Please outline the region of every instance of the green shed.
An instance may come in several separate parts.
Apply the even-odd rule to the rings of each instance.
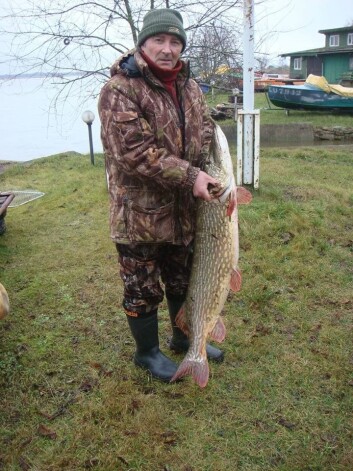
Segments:
[[[297,79],[306,79],[309,74],[324,76],[328,82],[333,84],[338,83],[348,86],[353,86],[353,24],[352,26],[325,30],[321,30],[318,32],[325,35],[325,46],[320,48],[281,54],[281,57],[290,57],[290,78]]]

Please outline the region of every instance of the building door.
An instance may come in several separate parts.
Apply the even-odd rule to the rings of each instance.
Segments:
[[[312,57],[308,57],[307,62],[307,75],[311,74],[319,76],[323,76],[323,71],[322,60],[320,57],[314,56]]]

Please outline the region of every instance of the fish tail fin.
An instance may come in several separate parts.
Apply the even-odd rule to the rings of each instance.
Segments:
[[[242,281],[241,271],[238,269],[233,269],[231,276],[230,284],[230,288],[233,292],[237,292],[240,291],[241,287]]]
[[[226,329],[224,325],[223,320],[219,317],[214,327],[210,333],[209,335],[211,339],[217,342],[223,342],[225,338],[226,334]]]
[[[173,382],[187,375],[191,375],[196,383],[197,383],[199,387],[203,388],[207,385],[209,377],[209,367],[208,362],[206,358],[201,361],[196,361],[186,357],[185,358],[180,365],[178,369],[171,380]]]
[[[237,203],[240,204],[247,204],[251,202],[252,200],[252,195],[250,191],[243,187],[237,187]]]

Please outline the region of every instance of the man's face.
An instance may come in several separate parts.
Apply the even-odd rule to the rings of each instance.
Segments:
[[[161,68],[169,69],[173,69],[177,63],[179,59],[181,52],[183,48],[183,44],[177,36],[169,34],[159,34],[148,38],[141,47],[142,51],[154,62]]]

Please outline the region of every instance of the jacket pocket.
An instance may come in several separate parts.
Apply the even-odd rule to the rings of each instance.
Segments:
[[[157,208],[145,208],[137,204],[130,200],[124,200],[124,216],[128,237],[131,242],[142,242],[148,243],[150,242],[158,243],[174,242],[174,206],[173,202]]]
[[[124,145],[127,150],[133,149],[143,144],[144,140],[144,137],[142,128],[138,114],[135,112],[117,112],[115,115],[115,121],[120,138]]]

